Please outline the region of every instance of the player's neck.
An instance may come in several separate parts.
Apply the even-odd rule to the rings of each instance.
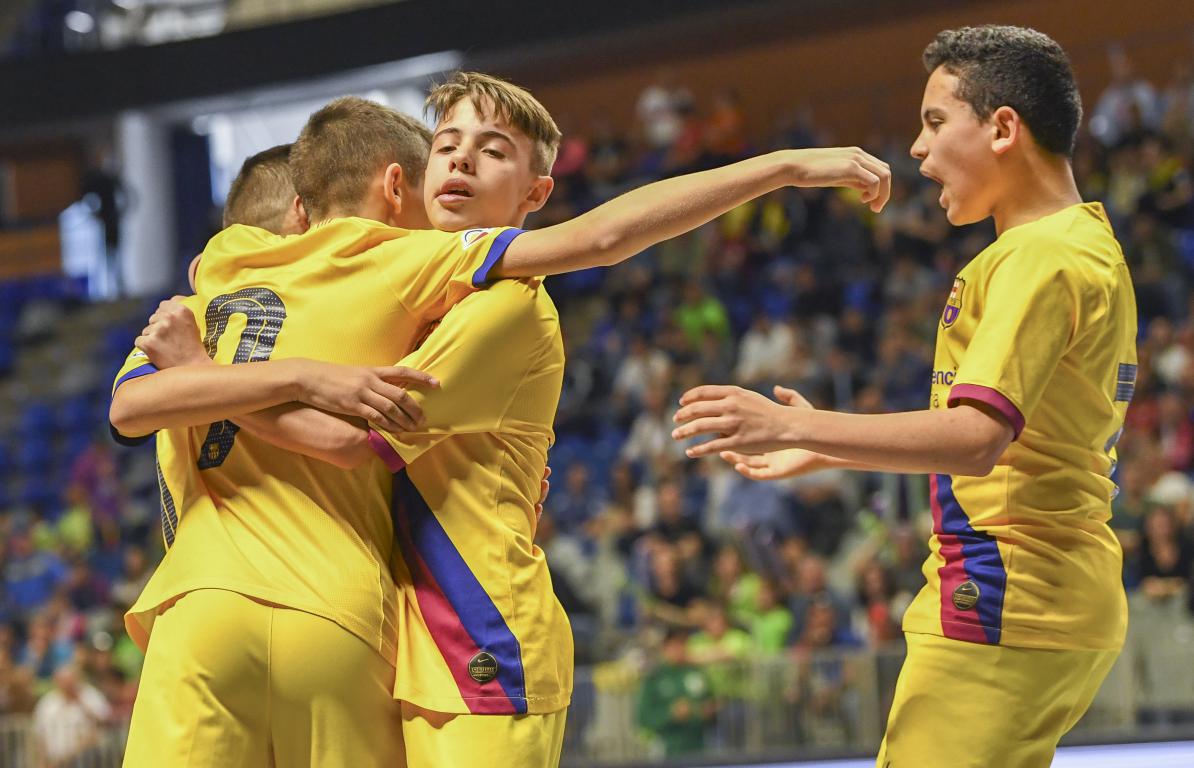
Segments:
[[[1018,163],[1012,181],[1005,186],[1006,194],[995,205],[992,210],[997,235],[1001,235],[1011,228],[1032,222],[1082,202],[1070,164],[1065,157],[1046,157],[1031,152]]]

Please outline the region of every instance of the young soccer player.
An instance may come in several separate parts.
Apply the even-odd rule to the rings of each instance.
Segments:
[[[803,179],[821,184],[845,176],[869,189],[868,198],[879,208],[886,199],[886,167],[854,151],[825,151],[801,157],[775,156],[680,182],[655,184],[655,194],[632,195],[594,212],[586,227],[564,226],[518,236],[517,230],[471,231],[452,235],[387,228],[383,223],[402,223],[409,211],[422,203],[414,194],[417,183],[391,158],[388,124],[375,135],[365,135],[367,126],[391,123],[388,111],[358,100],[342,100],[315,114],[294,148],[295,183],[313,220],[320,222],[306,236],[279,241],[256,231],[233,227],[210,244],[205,259],[216,256],[200,275],[198,308],[205,304],[204,321],[207,348],[223,361],[233,357],[232,345],[220,346],[219,340],[229,326],[226,317],[243,315],[249,318],[237,344],[242,360],[294,354],[297,350],[335,360],[375,362],[382,354],[396,360],[395,347],[411,348],[424,321],[436,319],[494,273],[528,274],[589,266],[625,258],[668,233],[689,228],[786,179],[771,166],[789,160],[812,160],[804,169],[822,169]],[[200,423],[295,399],[297,370],[291,365],[248,365],[218,370],[214,367],[167,370],[152,376],[153,382],[130,380],[116,391],[112,420],[122,431],[135,433],[166,426]],[[517,714],[542,705],[548,714],[567,704],[567,694],[555,689],[534,702],[530,684],[510,683],[522,670],[518,640],[507,632],[493,653],[482,649],[465,660],[457,653],[447,660],[441,637],[458,653],[466,636],[476,645],[489,635],[471,635],[477,628],[501,636],[502,611],[478,607],[474,598],[485,595],[474,588],[463,602],[452,594],[418,596],[421,620],[430,624],[446,616],[445,630],[428,649],[444,660],[420,679],[432,681],[468,711]],[[267,490],[294,495],[296,482],[284,472],[261,473],[266,447],[226,425],[217,425],[199,447],[200,462],[210,465],[204,478],[224,507],[261,492],[257,505],[264,507],[267,485],[288,485]],[[528,162],[514,143],[490,131],[465,160],[456,162],[456,173],[472,185],[507,178],[514,163]],[[208,580],[214,563],[201,561],[190,531],[175,542],[154,581],[172,564],[175,574],[160,578],[170,589],[150,587],[134,612],[149,624],[180,588],[178,575],[189,563]],[[525,442],[520,469],[531,463],[530,483],[510,482],[508,510],[525,509],[525,498],[536,499],[547,443],[540,424],[550,433],[550,416],[529,425],[541,431]],[[452,560],[451,551],[437,561],[420,543],[436,539],[436,518],[425,513],[406,539],[434,578],[437,564]],[[267,587],[238,565],[239,579],[214,588],[234,593],[226,600],[243,606],[235,594],[314,611],[265,594]],[[320,613],[385,653],[386,627],[375,622],[350,626],[346,615],[330,612],[325,604]],[[343,501],[311,485],[305,499],[291,498],[290,508],[309,506],[317,522],[325,513],[335,519]],[[279,552],[298,549],[299,540],[310,541],[302,553],[318,563],[329,558],[312,550],[326,545],[306,521]],[[389,524],[389,515],[359,513],[375,528],[360,538],[373,544],[373,562],[389,562],[380,556],[382,543],[391,541],[375,527]],[[536,175],[512,210],[541,206],[551,182]],[[570,658],[558,651],[552,668],[532,671],[549,678],[549,687],[570,678]],[[330,567],[303,569],[346,586],[363,575],[336,571]],[[278,522],[265,515],[253,522],[258,531],[238,531],[247,541],[265,538]],[[497,170],[469,182],[470,166],[479,155],[495,160]],[[452,583],[426,578],[421,583],[452,590],[467,581],[468,568],[454,571]],[[442,435],[428,433],[420,446],[399,446],[399,451],[429,451]],[[558,370],[539,373],[547,393],[558,392]],[[367,473],[385,469],[375,462],[354,471],[380,489],[382,482]],[[476,190],[442,189],[448,205]],[[355,509],[388,512],[388,505],[370,500]],[[313,462],[295,464],[299,477],[316,474]],[[278,570],[294,570],[296,565],[272,553]],[[363,740],[352,764],[368,764]],[[211,607],[202,606],[189,621],[210,617]],[[276,745],[280,733],[270,724],[266,739]],[[187,511],[192,530],[199,530],[201,517]],[[351,685],[354,676],[342,674],[337,691]],[[535,407],[546,398],[533,393],[524,402]],[[338,321],[335,337],[326,332],[328,318]],[[303,591],[309,605],[320,606],[311,589]],[[461,405],[486,402],[483,391]],[[325,744],[318,751],[324,761],[333,759]],[[523,548],[533,554],[525,524]],[[364,148],[376,148],[374,155],[358,159]],[[156,621],[181,607],[186,595]],[[353,146],[353,157],[342,157],[347,145]],[[406,495],[403,500],[417,506],[420,499]],[[179,555],[185,543],[192,549],[188,556]],[[291,423],[309,415],[295,411]],[[244,477],[237,477],[236,468],[244,464]],[[344,404],[328,403],[323,406],[335,410]],[[443,499],[422,499],[427,506]],[[415,496],[430,495],[421,486]],[[456,485],[439,482],[449,492]],[[325,536],[336,528],[323,525]],[[264,575],[275,567],[258,567]],[[310,728],[297,741],[311,737]],[[184,663],[176,672],[189,673]],[[325,584],[326,594],[338,593]]]
[[[942,31],[923,53],[929,76],[922,104],[922,130],[911,149],[924,175],[942,185],[940,203],[955,226],[993,218],[998,238],[959,272],[940,318],[929,410],[885,415],[852,415],[814,410],[793,391],[776,388],[784,406],[738,388],[705,386],[684,393],[675,438],[718,432],[718,437],[688,450],[690,457],[719,454],[749,478],[773,479],[831,467],[930,474],[933,533],[924,572],[928,583],[903,618],[908,648],[878,762],[879,768],[981,766],[1048,767],[1059,740],[1085,712],[1123,644],[1127,620],[1119,544],[1107,524],[1115,488],[1110,477],[1136,370],[1136,312],[1130,276],[1102,205],[1081,201],[1069,164],[1082,111],[1068,57],[1053,40],[1034,30],[1001,25]]]
[[[126,756],[127,765],[173,764],[190,760],[206,764],[258,764],[268,756],[290,765],[320,763],[319,744],[294,738],[310,718],[311,698],[328,693],[321,689],[347,671],[354,681],[350,694],[363,705],[353,711],[352,729],[327,706],[319,721],[323,727],[339,725],[343,733],[360,741],[363,747],[329,745],[354,758],[361,754],[379,764],[399,764],[402,746],[391,735],[400,729],[400,711],[391,702],[393,667],[359,642],[344,643],[316,612],[269,610],[271,633],[276,627],[279,640],[302,638],[322,642],[321,650],[342,652],[323,668],[324,676],[304,675],[299,664],[277,664],[280,674],[270,675],[269,685],[288,695],[275,699],[270,723],[260,716],[256,703],[264,691],[252,684],[263,678],[259,617],[247,612],[240,602],[221,600],[220,592],[208,589],[189,593],[181,610],[164,612],[158,621],[147,625],[126,616],[129,632],[144,648],[147,629],[155,627],[155,660],[142,674],[141,689],[158,697],[142,694]],[[220,546],[237,540],[231,519],[227,541],[211,537],[211,525],[190,525],[188,511],[202,519],[214,513],[208,487],[196,473],[196,436],[192,430],[175,427],[158,431],[155,445],[163,538],[169,551],[185,521],[187,537],[204,540],[214,561],[208,573],[196,568],[201,585],[216,579],[236,579],[236,570],[221,562]],[[292,183],[288,163],[290,144],[248,157],[233,183],[224,208],[224,222],[258,228],[282,236],[301,233],[307,226]],[[171,653],[175,639],[207,628],[189,618],[203,603],[213,612],[232,609],[210,628],[217,634],[231,626],[243,633],[239,640],[251,646],[247,661],[233,643],[213,637],[206,655],[196,658]],[[120,375],[135,378],[172,363],[157,335],[143,333]],[[371,381],[388,396],[400,399],[401,389],[388,383],[427,382],[428,377],[398,368],[383,369],[384,380],[368,370],[336,367],[339,381]],[[274,728],[286,728],[290,737],[273,746]],[[279,643],[269,650],[276,655],[297,653],[293,642],[288,650]],[[417,404],[408,399],[404,404],[413,418],[420,417]],[[190,272],[191,288],[200,257],[194,258]],[[391,584],[385,593],[391,601],[397,596]],[[196,673],[207,676],[207,683],[190,679]],[[203,756],[184,757],[192,749]],[[144,738],[147,730],[160,738]],[[285,548],[281,537],[273,546]],[[234,512],[242,505],[225,505]]]
[[[258,227],[279,235],[300,234],[308,229],[305,213],[299,205],[289,169],[290,144],[283,144],[266,149],[251,156],[244,161],[227,194],[222,217],[222,226],[226,228],[234,224]],[[190,263],[188,269],[188,284],[194,291],[195,275],[201,258],[197,255]]]

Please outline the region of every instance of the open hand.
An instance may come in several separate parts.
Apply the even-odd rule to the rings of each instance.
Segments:
[[[394,433],[415,431],[424,424],[424,416],[421,407],[403,386],[438,388],[439,382],[429,374],[402,366],[368,367],[347,366],[297,358],[294,364],[299,365],[300,401],[326,411],[363,418],[376,428]]]
[[[685,393],[680,400],[681,407],[674,416],[675,422],[681,425],[672,432],[673,439],[684,440],[700,435],[712,433],[719,437],[687,449],[685,454],[693,458],[729,451],[745,454],[755,454],[792,447],[792,440],[786,431],[794,409],[773,401],[758,393],[735,386],[704,385],[694,388]]]
[[[799,476],[811,473],[824,468],[826,457],[822,454],[800,448],[791,448],[759,454],[752,454],[735,451],[723,451],[718,455],[743,476],[755,480],[773,480]],[[795,390],[775,385],[774,390],[775,399],[790,407],[812,409],[812,405]]]
[[[769,452],[757,455],[740,453],[732,451],[723,451],[718,455],[728,463],[741,475],[751,480],[774,480],[807,475],[824,468],[824,455],[811,451],[793,448]]]

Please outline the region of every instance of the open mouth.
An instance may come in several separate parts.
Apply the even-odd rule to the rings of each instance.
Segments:
[[[473,192],[468,183],[461,179],[450,179],[443,184],[437,193],[437,197],[442,201],[457,201],[467,199],[473,197]]]

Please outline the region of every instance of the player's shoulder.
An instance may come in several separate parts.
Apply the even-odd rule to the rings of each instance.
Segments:
[[[239,224],[234,224],[218,232],[207,244],[199,258],[195,274],[196,286],[211,282],[222,283],[228,281],[241,269],[266,267],[289,261],[293,258],[291,253],[298,238],[280,236],[260,228]]]
[[[537,321],[558,321],[558,313],[541,280],[536,278],[496,280],[469,296],[461,306],[469,306],[475,313],[496,313],[507,318],[517,317]]]
[[[225,228],[212,237],[204,251],[205,259],[209,252],[219,252],[234,253],[239,251],[254,250],[271,247],[283,241],[283,237],[275,234],[264,229],[243,224],[234,224]]]
[[[1096,202],[1073,205],[1040,220],[1024,228],[1021,247],[1057,254],[1059,260],[1077,265],[1096,263],[1113,263],[1122,260],[1122,255],[1109,220],[1101,204]]]
[[[1028,281],[1057,279],[1065,281],[1079,281],[1085,284],[1114,281],[1117,267],[1124,263],[1122,251],[1099,204],[1084,204],[1074,206],[1040,220],[1010,230],[989,249],[985,267]]]
[[[409,234],[411,244],[426,245],[432,245],[442,248],[451,248],[466,251],[481,247],[486,247],[504,232],[512,228],[506,227],[490,227],[486,228],[472,228],[460,231],[450,232],[435,230],[411,230]]]
[[[393,238],[381,243],[377,252],[389,254],[403,254],[411,258],[423,257],[429,259],[453,251],[465,251],[489,239],[491,230],[485,229],[473,229],[460,232],[448,232],[432,229],[397,229]]]

